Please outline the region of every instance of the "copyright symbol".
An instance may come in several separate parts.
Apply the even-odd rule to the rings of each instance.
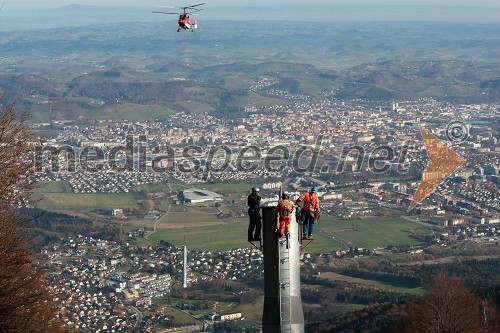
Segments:
[[[469,129],[467,125],[463,122],[459,121],[453,121],[448,124],[446,130],[446,136],[449,141],[454,142],[463,142],[468,139],[469,133]]]

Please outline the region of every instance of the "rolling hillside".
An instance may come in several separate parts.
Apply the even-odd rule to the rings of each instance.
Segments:
[[[157,70],[137,70],[122,66],[82,74],[67,82],[55,82],[42,74],[21,74],[1,73],[0,84],[11,101],[15,101],[33,114],[34,119],[66,119],[78,117],[93,118],[121,117],[114,111],[118,105],[144,110],[143,120],[150,115],[147,109],[160,106],[170,110],[194,111],[185,106],[186,101],[204,105],[206,110],[216,110],[219,115],[241,106],[242,99],[248,104],[263,101],[263,97],[275,97],[270,106],[277,103],[285,105],[290,102],[275,94],[277,90],[300,95],[321,96],[329,92],[331,98],[344,99],[359,98],[384,101],[392,99],[407,100],[429,97],[461,103],[500,102],[500,93],[495,64],[452,61],[386,61],[388,62],[364,64],[342,71],[321,70],[309,64],[300,64],[284,62],[268,62],[259,64],[241,63],[205,67],[201,66],[184,68],[177,63],[168,64]],[[261,77],[273,80],[273,84],[250,94],[249,88]],[[51,115],[41,114],[48,111],[42,101],[51,101]],[[183,70],[186,76],[179,76]],[[122,118],[128,118],[126,111]]]

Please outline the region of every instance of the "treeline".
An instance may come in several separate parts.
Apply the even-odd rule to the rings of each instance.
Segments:
[[[462,278],[449,275],[445,270],[441,270],[425,284],[426,293],[422,296],[403,299],[396,299],[392,302],[378,303],[373,303],[361,310],[338,314],[324,321],[308,325],[305,330],[310,333],[337,332],[351,333],[366,332],[375,333],[379,332],[390,333],[459,333],[466,332],[471,333],[500,332],[500,307],[494,302],[494,298],[499,296],[499,288],[484,290],[480,293],[466,287]]]
[[[423,279],[427,280],[436,275],[440,270],[444,269],[449,274],[453,276],[459,276],[463,278],[466,286],[474,289],[499,286],[500,282],[500,258],[491,258],[482,260],[473,259],[453,262],[440,265],[431,265],[419,266],[415,268],[415,274],[420,275]]]
[[[241,289],[227,283],[222,279],[210,280],[200,281],[193,283],[186,289],[172,288],[171,291],[171,296],[184,299],[197,300],[203,302],[199,304],[205,304],[204,302],[208,300],[215,301],[235,302],[235,303],[239,302],[241,297],[239,293]]]
[[[246,327],[242,327],[238,322],[234,321],[224,321],[226,322],[222,322],[214,324],[213,329],[215,333],[256,333],[263,332],[258,328],[257,323],[255,325]]]
[[[328,320],[311,324],[306,326],[306,331],[312,333],[334,332],[353,333],[365,332],[376,333],[385,333],[389,332],[391,324],[391,318],[393,318],[395,314],[399,313],[401,309],[399,304],[380,304],[376,303],[360,311],[354,311],[346,313],[339,313]]]
[[[377,281],[407,288],[417,288],[423,285],[433,277],[440,271],[443,270],[452,276],[459,276],[463,278],[466,286],[475,289],[486,287],[493,287],[499,283],[499,279],[492,278],[500,276],[500,258],[490,258],[481,260],[475,259],[469,259],[457,257],[455,261],[447,263],[437,264],[423,264],[419,265],[402,263],[396,264],[390,261],[380,261],[376,263],[372,261],[359,260],[355,262],[345,262],[344,266],[332,270],[337,273],[344,275]],[[332,269],[323,268],[328,272]]]
[[[408,296],[401,293],[382,289],[376,289],[360,283],[352,283],[340,281],[331,281],[306,277],[302,280],[304,284],[309,285],[322,286],[318,288],[303,288],[301,292],[301,297],[304,302],[308,303],[321,305],[321,307],[313,310],[305,311],[304,315],[306,322],[314,322],[326,320],[332,318],[332,313],[342,313],[346,304],[361,304],[371,308],[375,304],[388,304],[408,299]]]
[[[265,89],[264,91],[271,90],[279,90],[286,91],[292,94],[306,94],[305,92],[301,90],[299,82],[294,78],[285,77],[281,77],[279,81],[276,83]]]
[[[412,288],[422,286],[426,291],[424,295],[417,297],[375,290],[364,284],[333,282],[308,277],[304,282],[327,287],[302,291],[303,301],[319,304],[330,312],[336,312],[335,316],[329,315],[324,311],[305,311],[306,322],[317,323],[309,325],[306,330],[310,332],[445,332],[441,330],[432,330],[439,325],[445,327],[454,322],[457,328],[446,332],[500,332],[500,279],[500,259],[492,258],[483,260],[471,259],[443,264],[423,265],[394,265],[389,262],[381,262],[375,265],[371,262],[358,261],[359,267],[350,267],[334,270],[340,274]],[[365,309],[342,314],[341,303],[369,304]],[[453,313],[435,313],[433,309],[445,309],[453,307]],[[484,313],[487,313],[488,321],[484,322]],[[483,331],[481,327],[489,329]],[[463,312],[464,307],[467,311]]]
[[[174,102],[180,100],[184,100],[188,98],[184,90],[183,84],[176,82],[117,82],[104,75],[94,73],[83,78],[78,78],[68,84],[69,92],[65,94],[73,94],[77,96],[83,96],[91,98],[97,98],[111,103],[117,100],[131,102],[129,103],[143,104],[161,101],[166,102]],[[91,80],[88,76],[92,76]]]
[[[25,222],[29,232],[31,244],[37,248],[51,243],[59,238],[71,236],[74,237],[78,235],[114,241],[119,241],[123,239],[123,230],[119,227],[108,225],[101,227],[95,225],[90,219],[82,218],[54,212],[46,211],[40,209],[22,208],[20,213]]]
[[[421,287],[422,281],[421,277],[417,276],[413,276],[397,274],[390,274],[379,272],[369,271],[365,270],[347,269],[342,269],[338,272],[343,275],[359,278],[367,280],[373,280],[392,285],[411,289]]]
[[[244,107],[236,106],[236,97],[246,97],[249,93],[246,91],[241,89],[239,90],[232,90],[226,91],[220,94],[218,103],[215,109],[212,114],[216,117],[222,118],[237,119],[245,118],[247,115]]]

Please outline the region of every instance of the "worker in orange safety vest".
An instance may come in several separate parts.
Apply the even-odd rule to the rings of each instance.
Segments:
[[[296,204],[300,204],[303,200],[302,214],[303,218],[303,232],[304,238],[311,238],[313,234],[315,220],[316,222],[318,218],[320,213],[320,203],[319,199],[317,195],[317,186],[313,186],[310,191],[303,194],[296,200]]]
[[[276,210],[278,211],[279,220],[279,224],[278,228],[279,236],[280,237],[284,235],[289,235],[290,229],[290,223],[293,212],[295,208],[293,202],[289,200],[289,195],[284,193],[281,200],[279,200]]]

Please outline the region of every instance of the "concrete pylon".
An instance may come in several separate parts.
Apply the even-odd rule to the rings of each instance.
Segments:
[[[290,224],[290,236],[288,242],[288,249],[286,238],[279,238],[276,236],[277,220],[277,214],[276,207],[262,207],[263,227],[264,281],[265,295],[263,313],[263,333],[304,333],[304,320],[300,290],[301,285],[300,280],[300,252],[299,231],[295,218],[295,214],[292,214],[292,220]]]

